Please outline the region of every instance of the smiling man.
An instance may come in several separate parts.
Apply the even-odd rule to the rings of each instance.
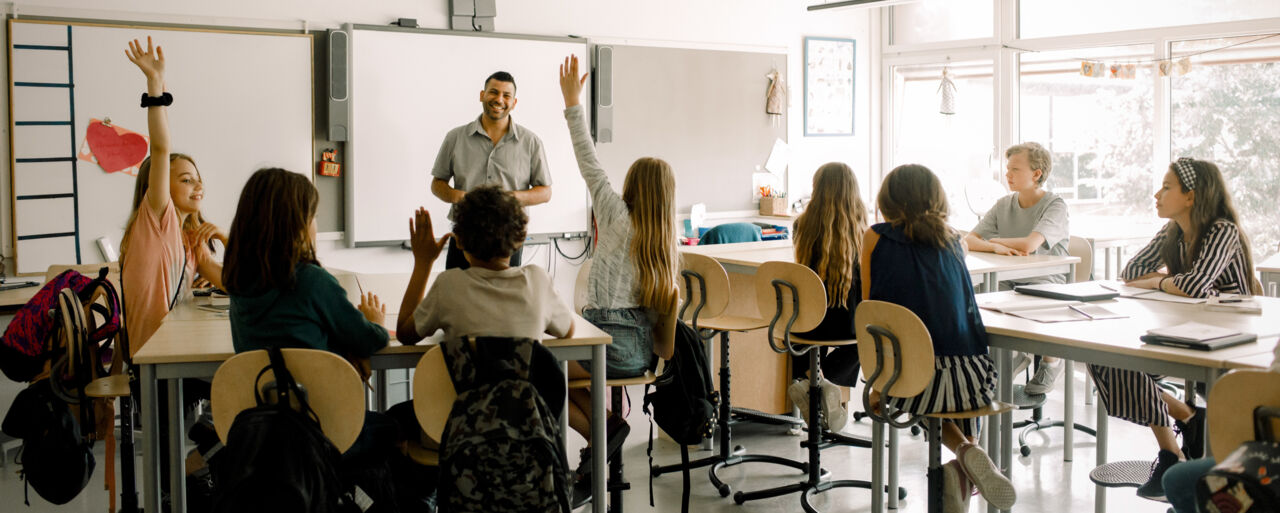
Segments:
[[[485,185],[497,185],[512,192],[523,207],[549,202],[551,195],[551,182],[542,142],[534,133],[514,122],[510,114],[517,106],[515,78],[507,72],[498,71],[488,77],[479,96],[483,111],[476,120],[451,130],[445,135],[432,170],[431,192],[446,203],[455,204],[461,201],[466,192]],[[450,241],[446,261],[446,269],[469,267],[455,237]],[[520,266],[522,250],[517,249],[511,258],[510,265]],[[448,218],[453,219],[452,207]]]

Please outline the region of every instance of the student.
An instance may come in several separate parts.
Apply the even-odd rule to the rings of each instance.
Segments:
[[[180,299],[190,296],[191,283],[197,271],[214,286],[221,286],[222,267],[212,257],[209,244],[211,239],[227,240],[213,224],[203,222],[199,209],[204,193],[201,176],[191,157],[171,152],[166,107],[172,103],[172,97],[165,89],[165,60],[162,49],[148,38],[145,51],[136,39],[130,42],[126,55],[143,73],[147,81],[147,90],[141,102],[148,111],[148,129],[150,140],[150,155],[140,165],[135,185],[132,209],[121,243],[122,293],[129,312],[126,322],[131,341],[130,352],[135,354],[157,330],[167,314]]]
[[[627,171],[621,196],[613,190],[596,156],[580,100],[587,74],[580,75],[577,56],[565,58],[559,73],[567,122],[580,172],[590,191],[598,235],[593,262],[588,279],[587,305],[582,316],[614,337],[606,352],[608,379],[644,375],[655,355],[668,360],[674,354],[675,320],[679,294],[676,283],[677,267],[675,216],[675,178],[670,166],[660,159],[645,157],[636,160]],[[589,390],[570,390],[570,425],[586,438],[589,431],[590,407]],[[629,429],[619,414],[610,418],[608,452],[613,453],[619,448]],[[586,365],[570,361],[569,379],[589,378]],[[590,465],[579,465],[579,476],[584,477]],[[583,463],[589,462],[588,453],[583,451]]]
[[[1129,286],[1163,291],[1175,295],[1201,298],[1221,293],[1259,293],[1253,287],[1253,267],[1248,239],[1238,225],[1239,220],[1219,168],[1211,162],[1180,157],[1171,164],[1154,196],[1158,217],[1169,220],[1152,241],[1128,262],[1121,276]],[[1162,390],[1157,383],[1157,376],[1129,370],[1090,365],[1089,369],[1096,380],[1100,395],[1109,415],[1151,428],[1160,448],[1147,482],[1136,490],[1140,497],[1164,501],[1165,493],[1161,478],[1168,469],[1182,459],[1199,457],[1203,452],[1203,408],[1193,409]],[[1181,448],[1168,422],[1171,415],[1183,439]]]
[[[949,209],[940,181],[930,170],[917,164],[898,166],[885,178],[876,201],[886,222],[873,225],[866,231],[861,251],[861,283],[863,299],[888,301],[909,308],[925,322],[934,343],[936,373],[930,387],[914,399],[890,398],[885,402],[894,409],[916,414],[964,411],[982,407],[993,401],[998,374],[988,353],[987,339],[964,258],[965,250],[958,234],[947,225]],[[1001,473],[982,448],[976,446],[977,419],[968,419],[956,422],[948,421],[942,424],[942,442],[958,457],[944,466],[944,512],[965,511],[974,485],[987,501],[1001,509],[1010,509],[1017,497],[1011,482]],[[872,394],[873,403],[879,402],[879,394]]]
[[[827,310],[822,322],[814,329],[798,336],[812,340],[847,340],[856,338],[853,313],[861,297],[859,262],[863,233],[867,228],[867,210],[861,198],[857,181],[851,169],[845,163],[831,162],[820,167],[814,175],[812,199],[794,224],[795,259],[812,269],[823,281],[827,295]],[[821,363],[824,420],[828,429],[839,431],[848,419],[838,386],[855,387],[858,382],[858,354],[856,345],[840,346],[829,352],[823,347]],[[788,396],[801,410],[803,418],[808,419],[808,385],[809,355],[791,357],[793,382],[788,388]]]
[[[515,78],[509,73],[499,70],[488,77],[479,96],[483,113],[474,121],[450,130],[443,140],[432,169],[431,192],[444,202],[456,205],[467,192],[484,185],[496,184],[511,192],[523,207],[549,202],[551,198],[551,180],[542,143],[536,134],[513,121],[510,115],[517,105]],[[468,267],[462,252],[456,245],[449,245],[445,269]],[[509,263],[513,266],[521,265],[521,248],[517,247]],[[456,207],[451,207],[449,218],[455,220]]]
[[[1026,142],[1006,149],[1007,166],[1006,179],[1011,194],[999,199],[964,239],[971,251],[988,252],[1005,255],[1068,255],[1069,234],[1067,205],[1062,198],[1042,188],[1052,168],[1052,155],[1036,142]],[[1029,394],[1045,394],[1051,390],[1062,368],[1062,360],[1045,356],[1034,376],[1027,383],[1024,390]],[[1015,285],[1038,283],[1067,283],[1067,275],[1052,275],[1033,279],[1003,281],[998,285],[1002,289],[1010,289]],[[1015,365],[1015,374],[1030,361],[1029,356],[1021,355],[1019,365]]]
[[[359,306],[352,305],[346,292],[334,277],[319,265],[315,253],[317,190],[305,176],[277,168],[255,171],[243,188],[231,228],[224,269],[225,287],[231,297],[230,317],[234,347],[237,353],[274,346],[327,350],[352,359],[366,358],[388,345],[389,335],[384,327],[385,309],[374,293],[364,295]]]

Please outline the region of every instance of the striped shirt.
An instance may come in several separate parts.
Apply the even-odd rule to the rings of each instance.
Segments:
[[[1192,297],[1205,297],[1213,293],[1248,293],[1252,283],[1252,269],[1247,268],[1239,227],[1227,219],[1217,219],[1202,236],[1203,245],[1191,264],[1180,273],[1170,275],[1172,283],[1180,290]],[[1158,233],[1154,239],[1128,262],[1122,276],[1125,281],[1131,280],[1167,267],[1160,253],[1167,238],[1172,236],[1177,224],[1171,221]],[[1179,240],[1179,251],[1185,256],[1188,252],[1185,242]]]

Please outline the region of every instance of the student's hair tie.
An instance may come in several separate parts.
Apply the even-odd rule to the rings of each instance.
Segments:
[[[1186,157],[1181,157],[1174,162],[1174,168],[1176,173],[1184,188],[1189,190],[1193,190],[1195,186],[1196,171],[1193,165],[1193,159]]]
[[[170,93],[165,92],[160,96],[156,97],[150,96],[145,92],[143,92],[141,98],[140,106],[144,108],[155,106],[170,106],[173,102],[173,97]]]

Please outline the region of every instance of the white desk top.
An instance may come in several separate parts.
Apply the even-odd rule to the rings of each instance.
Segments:
[[[724,264],[739,265],[749,267],[757,267],[764,262],[773,261],[794,262],[794,250],[790,240],[701,246],[681,247],[681,252],[698,253],[712,257]],[[971,274],[999,272],[1041,268],[1049,266],[1079,263],[1080,258],[1072,256],[1036,255],[1022,256],[1010,256],[987,253],[970,252],[966,256],[966,264]]]
[[[1263,315],[1207,311],[1200,305],[1123,298],[1099,303],[1110,310],[1130,316],[1120,319],[1054,323],[1043,323],[982,309],[981,313],[987,333],[1101,350],[1118,354],[1125,354],[1208,367],[1223,368],[1231,366],[1232,360],[1272,351],[1280,337],[1280,299],[1259,297],[1264,309]],[[1145,344],[1138,338],[1152,328],[1173,326],[1188,321],[1220,326],[1257,334],[1260,338],[1257,342],[1214,351],[1202,351]],[[979,303],[1009,301],[1022,296],[1014,292],[1006,291],[977,295]]]

